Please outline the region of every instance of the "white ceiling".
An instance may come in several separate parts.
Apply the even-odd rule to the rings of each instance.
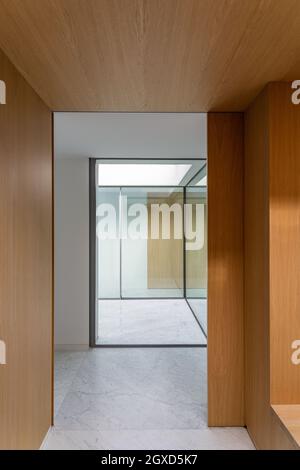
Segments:
[[[114,157],[127,158],[207,158],[206,113],[77,113],[54,113],[54,129],[55,157],[68,157],[72,158],[81,157],[108,158]]]

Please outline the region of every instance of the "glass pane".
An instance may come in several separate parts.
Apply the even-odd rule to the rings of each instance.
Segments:
[[[122,206],[121,222],[123,231],[121,245],[121,292],[123,298],[183,297],[183,218],[182,210],[183,206],[183,188],[167,187],[149,187],[147,188],[122,188],[121,192]]]
[[[194,187],[186,187],[186,204],[185,215],[186,237],[186,297],[189,304],[206,334],[207,332],[206,307],[207,287],[207,191],[206,187],[198,186]]]
[[[120,298],[120,248],[119,225],[120,188],[103,188],[96,186],[96,259],[97,299],[111,298]]]

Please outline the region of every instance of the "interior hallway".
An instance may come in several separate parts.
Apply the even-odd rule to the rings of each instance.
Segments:
[[[202,449],[254,449],[245,428],[208,428],[206,424],[207,417],[206,348],[110,348],[106,349],[93,349],[83,352],[56,352],[55,385],[55,425],[49,433],[42,448],[50,450],[59,449],[122,449],[157,449],[173,450]]]

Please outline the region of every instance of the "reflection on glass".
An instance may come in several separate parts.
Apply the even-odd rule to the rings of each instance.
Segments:
[[[184,288],[183,273],[184,269],[183,254],[183,188],[174,187],[122,188],[97,187],[96,194],[96,255],[97,299],[129,298],[184,298]]]
[[[186,198],[185,202],[191,206],[191,210],[186,212],[185,216],[186,220],[186,224],[190,224],[196,231],[196,221],[197,219],[195,215],[198,205],[202,205],[202,217],[198,219],[197,233],[203,233],[203,244],[195,250],[186,250],[186,298],[188,302],[199,322],[203,330],[207,333],[206,307],[207,287],[207,188],[200,186],[186,187]],[[199,220],[201,225],[199,227]],[[185,246],[187,247],[187,242]]]
[[[122,228],[128,233],[123,233],[121,244],[121,290],[123,298],[166,298],[183,297],[183,239],[182,235],[183,217],[182,209],[183,203],[183,188],[163,187],[147,188],[122,188],[121,193],[121,212]],[[180,238],[176,239],[177,234],[179,227],[181,232]],[[158,207],[164,207],[165,212],[163,214]]]
[[[113,298],[120,298],[120,251],[119,228],[119,215],[120,193],[120,188],[106,188],[96,187],[96,264],[97,296],[98,299]],[[115,235],[112,231],[116,231]]]
[[[96,187],[96,339],[98,344],[183,344],[206,345],[207,242],[206,163],[200,160],[146,161],[139,162],[133,159],[132,161],[99,161],[95,179]]]

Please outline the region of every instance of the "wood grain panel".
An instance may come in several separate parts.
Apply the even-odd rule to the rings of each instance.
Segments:
[[[7,59],[0,50],[0,67],[1,79],[6,82],[7,92],[7,104],[0,106],[0,212],[1,219],[0,234],[0,336],[7,344],[7,365],[1,366],[0,377],[0,449],[35,449],[39,447],[51,423],[52,379],[52,164],[51,143],[52,133],[51,113]]]
[[[279,417],[276,412],[273,411],[272,406],[270,409],[270,432],[269,436],[270,444],[268,445],[268,449],[273,450],[299,450],[299,446],[289,431],[287,427]]]
[[[245,121],[245,323],[246,375],[246,424],[249,432],[257,447],[261,449],[286,449],[295,448],[295,442],[289,434],[288,430],[274,413],[270,404],[300,404],[300,376],[298,368],[291,361],[291,344],[293,340],[299,338],[300,330],[299,308],[300,304],[299,271],[300,261],[299,248],[300,226],[300,171],[299,154],[300,108],[291,104],[291,89],[289,83],[272,83],[264,90],[247,111]]]
[[[193,250],[186,250],[185,257],[186,255],[186,284],[187,294],[189,294],[188,290],[197,289],[199,294],[199,289],[203,290],[207,290],[207,210],[206,197],[202,199],[197,191],[197,194],[190,192],[187,187],[186,196],[186,203],[192,205],[192,217],[191,221],[188,221],[188,217],[186,212],[186,217],[187,223],[192,223],[192,230],[196,231],[196,204],[204,204],[204,244],[201,249]],[[187,295],[187,297],[193,297],[193,295]]]
[[[244,325],[243,302],[243,150],[243,114],[237,113],[208,113],[208,120],[208,340],[208,422],[210,426],[231,426],[244,425]]]
[[[300,367],[291,362],[292,342],[300,339],[300,190],[300,107],[291,103],[291,86],[287,83],[273,83],[268,87],[269,99],[269,134],[270,138],[269,149],[269,181],[270,247],[270,306],[271,404],[300,404]]]
[[[184,282],[183,279],[183,238],[179,239],[174,239],[174,217],[172,213],[170,220],[170,239],[162,239],[162,220],[160,217],[159,235],[158,239],[151,239],[151,204],[166,204],[170,207],[174,204],[179,204],[182,208],[183,202],[183,192],[176,192],[172,195],[158,198],[148,195],[148,232],[149,234],[147,244],[147,287],[150,289],[170,289],[170,296],[172,296],[172,289],[183,289]]]
[[[294,441],[295,447],[299,449],[300,447],[300,404],[296,405],[276,405],[272,406],[272,408],[284,426],[288,431]]]
[[[268,448],[270,444],[271,427],[270,398],[270,386],[269,381],[270,373],[269,343],[270,339],[269,322],[269,257],[268,246],[269,228],[268,205],[268,151],[269,147],[268,120],[268,100],[267,93],[263,92],[250,107],[245,115],[245,366],[245,408],[247,429],[258,448]]]
[[[0,46],[51,109],[82,111],[201,111],[216,110],[231,111],[244,110],[266,83],[272,80],[295,79],[300,75],[300,2],[296,0],[217,0],[42,0],[0,0]]]

